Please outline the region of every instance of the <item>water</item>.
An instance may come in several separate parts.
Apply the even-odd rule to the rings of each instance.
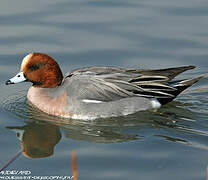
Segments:
[[[78,173],[79,179],[91,180],[118,179],[180,179],[187,180],[205,179],[206,169],[208,162],[208,120],[207,78],[202,80],[180,96],[173,102],[163,107],[157,112],[140,112],[130,116],[91,121],[64,120],[48,116],[31,107],[26,101],[26,95],[29,84],[19,84],[12,86],[5,86],[4,82],[18,72],[22,58],[29,52],[44,52],[55,58],[59,63],[64,73],[79,67],[97,65],[109,65],[132,68],[161,68],[186,65],[197,65],[196,69],[181,75],[181,78],[200,75],[207,72],[208,25],[207,21],[208,13],[208,4],[205,0],[159,1],[150,0],[146,1],[122,0],[113,1],[109,0],[80,0],[28,1],[24,0],[16,1],[1,1],[0,12],[0,86],[1,90],[0,101],[0,165],[4,165],[11,158],[22,148],[27,152],[12,163],[6,170],[26,170],[31,171],[33,175],[72,175],[71,152],[75,151],[77,155]],[[25,139],[21,144],[20,138]]]

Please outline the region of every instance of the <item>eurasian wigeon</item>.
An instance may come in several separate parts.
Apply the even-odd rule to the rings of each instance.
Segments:
[[[33,85],[29,89],[27,96],[28,101],[42,111],[51,115],[68,118],[81,119],[92,119],[126,115],[145,110],[159,108],[163,105],[171,101],[184,90],[199,80],[202,76],[187,80],[176,81],[172,81],[177,75],[187,70],[195,68],[194,66],[188,66],[164,69],[153,70],[135,69],[128,69],[112,67],[91,67],[75,70],[63,77],[61,69],[55,60],[51,57],[45,54],[39,53],[31,53],[24,57],[21,65],[20,72],[15,76],[6,82],[7,85],[27,81],[32,82]]]

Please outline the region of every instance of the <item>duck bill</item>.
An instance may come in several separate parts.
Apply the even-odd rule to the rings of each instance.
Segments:
[[[19,72],[17,75],[10,79],[5,82],[6,85],[9,85],[18,83],[23,82],[27,80],[26,77],[25,77],[23,72]]]

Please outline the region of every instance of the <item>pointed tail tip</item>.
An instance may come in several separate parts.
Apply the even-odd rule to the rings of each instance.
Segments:
[[[197,67],[193,65],[186,65],[188,66],[183,66],[172,68],[174,69],[178,69],[182,70],[182,72],[189,70],[194,69]]]
[[[206,75],[204,74],[201,75],[196,77],[190,80],[192,83],[193,84],[197,82],[201,79],[206,77]]]
[[[192,65],[187,66],[188,69],[193,69],[197,67],[193,65]]]
[[[207,76],[208,76],[208,74],[206,75],[207,74],[203,74],[194,78],[182,81],[177,85],[179,85],[190,86],[194,84],[200,80],[201,79],[206,77]]]

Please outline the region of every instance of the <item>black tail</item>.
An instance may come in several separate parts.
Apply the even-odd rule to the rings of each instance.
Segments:
[[[173,97],[167,98],[157,98],[157,99],[162,105],[166,104],[174,99],[182,92],[186,89],[191,86],[205,76],[203,76],[203,75],[192,79],[179,81],[175,84],[174,82],[174,85],[171,86],[174,87],[176,90],[168,92],[169,94],[173,95]]]

